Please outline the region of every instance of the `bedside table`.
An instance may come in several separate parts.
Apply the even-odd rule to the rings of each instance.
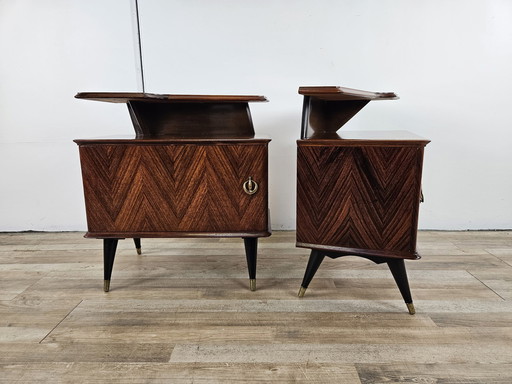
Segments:
[[[268,138],[255,138],[248,102],[266,102],[263,96],[171,95],[159,95],[143,93],[78,93],[75,98],[127,104],[136,133],[134,137],[75,140],[79,147],[88,229],[85,237],[104,239],[104,291],[109,291],[112,271],[118,240],[124,238],[134,238],[138,253],[141,252],[140,238],[213,237],[240,237],[244,239],[251,291],[256,289],[257,238],[270,236],[268,201]]]
[[[394,93],[375,93],[339,87],[301,87],[298,92],[304,96],[304,101],[301,140],[297,140],[297,246],[312,249],[299,294],[302,297],[325,256],[335,258],[350,255],[364,257],[376,263],[387,263],[411,314],[415,312],[407,277],[404,260],[421,258],[416,251],[416,243],[419,205],[421,196],[421,178],[424,147],[429,141],[408,132],[401,131],[347,132],[336,133],[342,126],[371,100],[388,100],[398,98]]]

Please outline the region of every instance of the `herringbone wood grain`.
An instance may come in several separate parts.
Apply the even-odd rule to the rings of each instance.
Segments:
[[[297,233],[297,242],[301,243],[345,248],[383,251],[400,257],[415,258],[418,209],[421,184],[421,172],[423,153],[423,147],[367,146],[312,146],[300,145],[298,149]]]
[[[267,191],[267,150],[265,144],[237,144],[228,145],[212,145],[168,144],[164,145],[104,144],[81,145],[80,150],[89,234],[97,233],[202,232],[235,232],[266,231],[268,226]],[[241,187],[250,175],[260,185],[257,194],[247,195]]]

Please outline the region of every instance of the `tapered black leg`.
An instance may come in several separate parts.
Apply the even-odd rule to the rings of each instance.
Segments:
[[[258,238],[257,237],[253,238],[244,238],[244,242],[247,262],[250,281],[250,290],[255,292],[256,288],[256,274],[257,256],[257,252]]]
[[[108,293],[110,286],[110,282],[113,266],[116,251],[118,242],[118,239],[103,239],[104,257],[104,291]]]
[[[324,259],[325,255],[319,251],[315,250],[312,250],[310,256],[305,273],[298,296],[303,298],[305,292],[318,269]]]
[[[393,259],[393,260],[386,261],[392,274],[399,289],[406,304],[410,314],[413,315],[415,314],[415,310],[411,294],[406,271],[404,259]]]
[[[139,238],[133,238],[136,249],[138,255],[141,255],[141,239]]]

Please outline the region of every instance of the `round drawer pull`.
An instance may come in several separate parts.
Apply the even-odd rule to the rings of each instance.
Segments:
[[[253,179],[252,181],[252,177],[249,177],[247,181],[244,182],[243,187],[244,192],[250,195],[252,195],[256,193],[258,189],[258,185]]]

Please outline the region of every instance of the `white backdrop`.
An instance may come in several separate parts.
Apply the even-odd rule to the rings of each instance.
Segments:
[[[512,1],[502,0],[345,0],[244,0],[139,0],[146,91],[158,93],[259,94],[267,96],[271,103],[250,105],[257,134],[273,138],[270,148],[270,199],[273,228],[286,229],[295,227],[295,140],[299,137],[302,100],[296,89],[301,85],[340,85],[372,91],[395,91],[402,99],[369,103],[343,130],[410,130],[433,141],[426,148],[423,184],[426,201],[421,207],[420,227],[427,229],[512,229],[512,110],[507,92],[512,88]],[[71,140],[133,131],[125,106],[75,100],[71,97],[78,91],[138,91],[131,1],[0,0],[0,161],[2,184],[0,191],[0,230],[73,230],[86,228],[77,150]]]

